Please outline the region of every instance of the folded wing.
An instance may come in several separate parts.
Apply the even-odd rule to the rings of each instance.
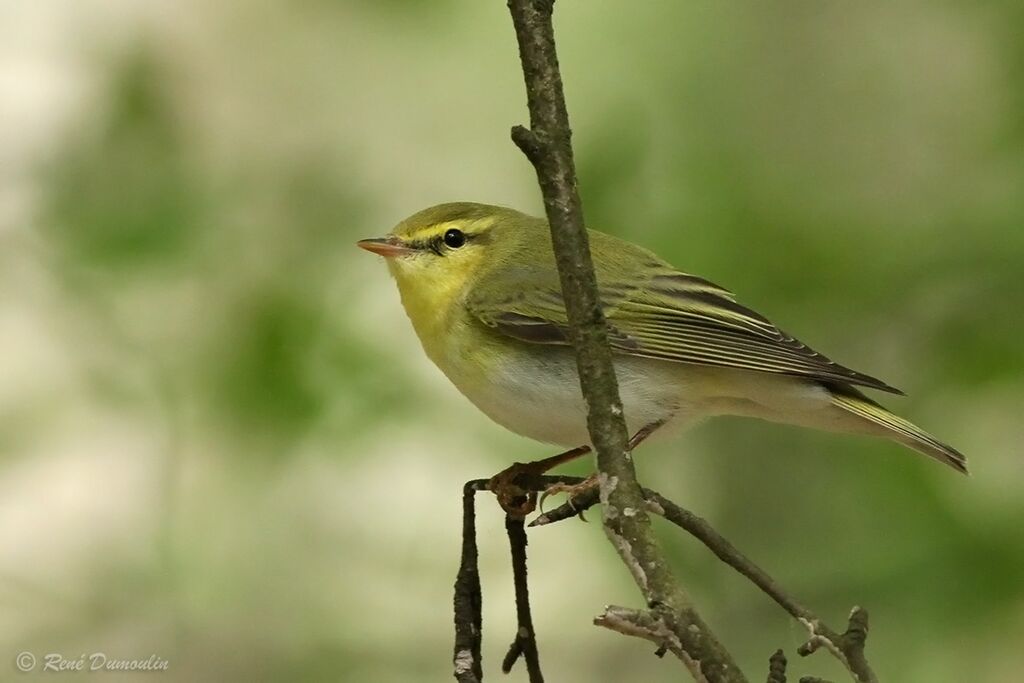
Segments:
[[[639,285],[598,264],[598,282],[608,327],[610,345],[615,352],[638,357],[806,377],[823,381],[841,382],[896,393],[902,392],[875,378],[840,365],[787,334],[759,314],[737,303],[731,292],[701,278],[675,271],[666,265],[652,264],[651,275]],[[559,284],[549,267],[514,267],[488,274],[484,287],[479,287],[467,298],[466,306],[483,324],[507,336],[531,343],[569,345],[568,324]]]

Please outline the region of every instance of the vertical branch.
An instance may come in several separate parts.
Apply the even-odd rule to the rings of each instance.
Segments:
[[[532,621],[527,579],[527,559],[526,555],[527,537],[523,518],[506,515],[505,524],[510,545],[513,570],[517,619],[517,630],[516,635],[502,663],[502,672],[508,674],[520,656],[524,657],[530,683],[543,683],[544,679],[541,671],[535,634]]]
[[[512,131],[512,139],[534,165],[544,199],[584,398],[588,412],[588,431],[597,456],[605,532],[633,576],[651,610],[649,621],[659,624],[658,636],[677,641],[688,667],[698,680],[738,682],[746,680],[729,654],[704,623],[674,577],[652,533],[650,522],[628,449],[628,437],[614,371],[578,192],[569,124],[555,46],[552,18],[554,0],[508,0],[520,51],[530,117],[530,130],[517,125]]]
[[[455,642],[453,655],[454,675],[458,683],[480,683],[483,679],[481,652],[482,628],[482,596],[479,577],[475,519],[475,493],[487,486],[487,480],[474,480],[466,483],[463,489],[463,512],[462,547],[460,565],[455,584],[454,599]]]

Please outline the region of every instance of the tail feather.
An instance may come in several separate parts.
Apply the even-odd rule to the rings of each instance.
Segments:
[[[829,385],[829,389],[832,394],[832,404],[863,419],[876,426],[882,428],[882,433],[890,438],[951,467],[964,474],[968,473],[966,457],[954,448],[940,441],[912,423],[892,413],[851,386],[841,385]]]

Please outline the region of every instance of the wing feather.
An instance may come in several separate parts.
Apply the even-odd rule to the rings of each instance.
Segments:
[[[896,393],[901,392],[878,379],[840,365],[777,328],[767,318],[736,302],[733,293],[700,277],[677,272],[659,260],[653,276],[638,286],[598,262],[599,289],[607,320],[611,347],[617,353],[663,360],[807,377],[823,381],[838,381]],[[484,287],[477,287],[466,300],[467,309],[484,324],[509,337],[531,343],[569,345],[568,325],[559,284],[551,269],[534,268],[490,273]]]

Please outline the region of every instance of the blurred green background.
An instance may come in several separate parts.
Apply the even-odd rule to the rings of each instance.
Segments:
[[[117,681],[444,681],[451,675],[451,586],[457,565],[460,483],[551,452],[492,425],[455,391],[422,354],[381,261],[352,247],[421,207],[444,201],[475,200],[541,211],[533,170],[508,139],[508,128],[527,119],[514,38],[504,2],[8,0],[0,3],[0,662],[2,680],[34,680],[13,668],[18,651],[169,660],[168,673],[109,675]],[[887,403],[968,453],[975,476],[965,479],[891,444],[726,418],[642,451],[640,476],[706,517],[834,626],[858,603],[872,613],[868,655],[885,681],[1016,681],[1024,674],[1024,422],[1024,50],[1021,2],[792,2],[742,7],[727,3],[620,3],[561,0],[555,15],[588,224],[652,247],[681,268],[721,283],[823,352],[907,390]],[[567,523],[531,534],[532,586],[542,659],[551,681],[676,681],[679,663],[655,659],[648,645],[589,626],[605,603],[636,605],[640,598],[596,524]],[[756,681],[777,646],[793,657],[792,674],[847,679],[827,655],[795,659],[803,629],[691,539],[659,526],[695,602]],[[485,664],[492,680],[515,625],[500,512],[481,499]]]

